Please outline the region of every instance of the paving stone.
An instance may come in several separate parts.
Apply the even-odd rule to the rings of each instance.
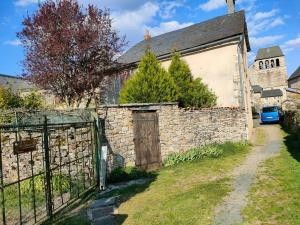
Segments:
[[[107,198],[99,199],[93,202],[90,208],[92,209],[94,208],[105,207],[113,205],[117,204],[116,203],[117,198],[115,197],[109,197],[111,198]]]
[[[105,217],[105,216],[114,214],[114,206],[110,206],[106,207],[102,207],[93,209],[89,209],[90,212],[88,214],[91,220],[93,221],[97,219],[98,218]]]
[[[117,224],[115,222],[115,217],[113,215],[110,215],[103,217],[96,220],[91,223],[91,225],[113,225]]]

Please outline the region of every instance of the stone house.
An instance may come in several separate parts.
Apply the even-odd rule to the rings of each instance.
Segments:
[[[250,82],[249,82],[247,53],[251,50],[248,36],[247,25],[244,11],[234,12],[235,0],[228,0],[228,14],[221,16],[177,30],[153,37],[148,33],[145,34],[144,40],[135,45],[118,58],[118,62],[122,64],[127,74],[125,77],[132,75],[144,53],[146,49],[150,47],[160,61],[163,67],[167,69],[170,65],[172,53],[174,49],[181,54],[183,60],[187,62],[195,78],[201,78],[218,97],[217,102],[217,107],[240,107],[246,109],[249,116],[249,123],[251,123]],[[117,97],[109,97],[106,99],[113,99],[117,101],[105,103],[118,103]],[[111,93],[118,94],[120,90],[112,90]],[[121,88],[123,85],[116,85]]]
[[[18,93],[22,96],[27,96],[30,92],[35,91],[39,92],[42,95],[44,99],[43,104],[46,106],[56,106],[58,99],[52,94],[48,91],[44,90],[42,90],[37,87],[32,83],[20,77],[8,75],[0,74],[0,86],[2,86],[7,88],[11,88],[14,93]]]
[[[272,47],[259,49],[256,56],[254,63],[249,67],[249,72],[251,87],[251,99],[253,110],[259,112],[262,107],[266,106],[275,105],[282,106],[283,102],[287,99],[286,88],[287,90],[287,80],[288,76],[287,69],[285,61],[285,57],[280,47],[278,46],[274,46]]]
[[[27,93],[31,91],[36,89],[36,87],[32,84],[29,82],[25,80],[20,77],[17,77],[8,75],[0,74],[0,86],[7,87],[9,87],[13,90],[11,91],[18,92]]]
[[[289,88],[300,89],[300,65],[295,72],[289,77],[288,82],[288,86]]]

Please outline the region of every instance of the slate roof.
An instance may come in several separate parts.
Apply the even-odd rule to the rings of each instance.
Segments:
[[[279,89],[273,89],[271,90],[263,90],[262,93],[261,98],[276,97],[282,96],[283,94],[281,90]]]
[[[277,57],[281,56],[285,56],[284,55],[280,47],[278,46],[275,46],[267,48],[262,48],[258,50],[256,58],[256,60],[259,60],[264,59]]]
[[[36,88],[35,87],[35,86],[29,82],[19,77],[12,76],[8,75],[0,74],[0,86],[11,87],[13,91],[28,91]]]
[[[257,85],[253,85],[252,88],[253,92],[256,93],[262,93],[263,89],[261,86]]]
[[[196,47],[233,37],[241,34],[245,35],[247,46],[247,50],[250,51],[250,47],[244,10],[238,12],[218,17],[177,30],[153,37],[149,40],[144,40],[138,43],[118,58],[118,62],[124,64],[130,64],[138,62],[144,54],[146,49],[150,47],[153,52],[158,56],[165,56],[170,54],[174,48],[179,52],[190,49],[191,50]]]
[[[290,80],[300,77],[300,65],[297,70],[290,76],[288,80]]]
[[[287,88],[286,91],[288,92],[300,94],[300,90],[293,88]]]

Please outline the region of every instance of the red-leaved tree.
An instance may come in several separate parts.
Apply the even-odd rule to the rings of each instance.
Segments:
[[[57,96],[66,101],[69,106],[77,106],[85,97],[89,103],[94,97],[96,101],[96,91],[104,77],[114,73],[118,66],[115,59],[125,45],[125,38],[119,36],[117,31],[113,29],[109,9],[101,10],[90,4],[86,9],[79,6],[77,0],[57,0],[56,2],[49,0],[39,6],[39,9],[32,15],[26,17],[23,22],[23,30],[17,34],[23,45],[25,47],[26,57],[23,62],[24,68],[23,76],[42,88],[50,91]]]

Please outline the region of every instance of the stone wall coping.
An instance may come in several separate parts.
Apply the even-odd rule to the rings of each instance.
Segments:
[[[245,109],[241,107],[212,107],[210,108],[180,108],[183,109],[185,111],[206,111],[221,110],[227,110],[238,111],[236,110],[241,111],[245,111]]]
[[[108,108],[130,108],[133,110],[155,110],[161,108],[159,107],[168,106],[178,106],[178,102],[166,102],[162,103],[137,103],[119,104],[115,104],[101,105],[97,108],[99,109]],[[245,111],[245,109],[240,107],[211,107],[209,108],[179,108],[187,111],[202,111],[221,110],[238,110]]]
[[[178,105],[178,102],[166,102],[162,103],[136,103],[120,104],[112,104],[104,105],[100,105],[99,108],[126,108],[137,107],[154,106],[163,106],[174,105]]]

